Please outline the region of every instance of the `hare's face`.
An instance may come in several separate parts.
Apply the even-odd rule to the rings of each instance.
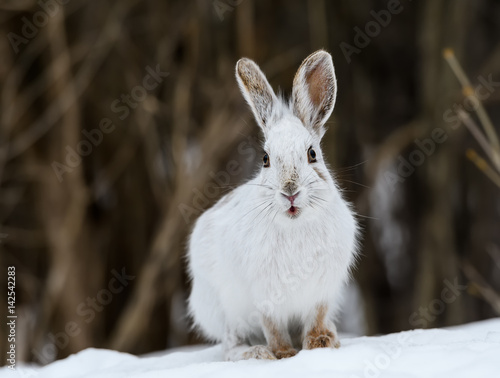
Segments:
[[[268,192],[270,199],[274,205],[274,209],[292,218],[296,217],[309,209],[314,210],[326,203],[325,197],[332,190],[328,183],[331,178],[323,160],[318,138],[311,134],[297,117],[290,115],[281,119],[272,128],[267,135],[264,147],[265,155],[262,163],[261,182],[267,190],[273,191],[272,197]]]
[[[325,131],[324,124],[332,113],[336,96],[336,80],[331,56],[327,52],[320,50],[307,57],[300,67],[294,79],[291,102],[287,103],[277,97],[259,67],[251,60],[244,58],[236,64],[236,77],[243,95],[251,107],[257,122],[262,129],[265,137],[263,164],[261,175],[263,190],[267,190],[267,199],[271,202],[267,208],[274,209],[295,219],[303,211],[320,207],[325,203],[324,197],[334,189],[333,181],[324,163],[319,144]]]

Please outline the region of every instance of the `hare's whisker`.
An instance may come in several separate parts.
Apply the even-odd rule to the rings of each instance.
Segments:
[[[242,216],[241,219],[245,218],[248,215],[252,212],[256,210],[263,205],[267,203],[271,200],[271,198],[267,198],[265,199]]]
[[[244,185],[257,186],[262,187],[270,190],[274,190],[271,186],[262,184],[252,183],[247,183]]]
[[[339,181],[347,182],[350,183],[355,184],[368,189],[371,189],[371,187],[365,185],[351,180],[343,179],[339,179]]]
[[[253,224],[254,222],[259,216],[261,214],[266,210],[273,204],[271,203],[270,203],[260,211],[257,214],[252,220],[250,223]]]
[[[336,169],[336,172],[342,172],[350,170],[352,170],[357,167],[366,163],[369,160],[366,160],[364,161],[351,166],[343,167]]]
[[[364,218],[372,220],[380,220],[380,218],[372,217],[360,214],[355,214],[355,217],[359,217],[357,216]]]

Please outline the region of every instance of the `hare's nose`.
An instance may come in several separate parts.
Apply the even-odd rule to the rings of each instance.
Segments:
[[[291,196],[287,195],[289,194],[281,193],[281,194],[290,201],[290,202],[293,207],[295,199],[297,198],[300,193],[300,192],[301,191],[297,192]]]

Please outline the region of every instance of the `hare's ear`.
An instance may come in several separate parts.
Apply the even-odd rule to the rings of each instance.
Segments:
[[[263,130],[266,133],[272,120],[273,112],[278,100],[265,76],[256,63],[251,60],[246,58],[241,58],[236,65],[236,76],[241,92],[250,106],[259,125]]]
[[[324,126],[331,114],[333,110],[335,102],[337,89],[335,73],[331,55],[325,51],[319,50],[307,57],[303,62],[299,68],[294,79],[292,93],[293,109],[294,113],[312,133],[320,138],[324,135],[326,129]]]

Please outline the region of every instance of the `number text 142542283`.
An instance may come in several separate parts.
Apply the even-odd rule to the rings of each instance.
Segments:
[[[7,360],[7,364],[8,368],[14,370],[16,363],[16,321],[17,317],[15,309],[15,289],[16,285],[15,274],[15,267],[13,266],[8,267],[7,276],[7,324],[9,331],[7,335],[8,347]]]

